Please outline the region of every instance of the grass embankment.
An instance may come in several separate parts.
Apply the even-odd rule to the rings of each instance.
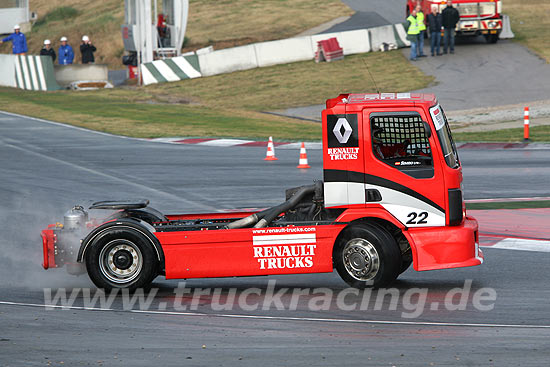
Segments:
[[[506,129],[490,131],[476,132],[453,132],[453,136],[456,141],[465,142],[505,142],[512,143],[523,142],[523,127],[520,128]],[[539,126],[530,128],[530,142],[550,142],[550,126]]]
[[[267,40],[287,38],[339,16],[350,15],[354,12],[339,0],[292,0],[264,1],[242,0],[190,0],[189,18],[186,33],[187,42],[184,51],[211,45],[218,49]],[[98,49],[95,62],[108,64],[111,69],[122,69],[121,58],[124,52],[120,27],[124,22],[124,0],[105,0],[99,1],[77,0],[32,0],[30,4],[31,10],[37,12],[38,20],[27,35],[30,54],[39,54],[44,39],[50,39],[55,50],[60,46],[60,36],[67,36],[71,45],[75,48],[76,61],[80,61],[80,53],[78,49],[82,35],[86,34],[90,37]],[[11,53],[11,44],[0,45],[0,53]],[[159,13],[163,3],[159,1]]]
[[[320,123],[303,121],[260,113],[272,109],[323,103],[327,99],[345,92],[375,92],[374,87],[366,75],[365,62],[376,77],[380,90],[405,91],[423,88],[434,79],[424,75],[406,60],[400,51],[349,56],[338,62],[317,64],[311,61],[276,66],[140,88],[120,88],[112,90],[85,91],[79,92],[62,91],[49,93],[27,91],[0,87],[0,109],[8,111],[57,121],[115,134],[138,137],[192,136],[229,137],[264,139],[270,135],[279,140],[318,140],[322,137]]]
[[[503,6],[503,13],[510,15],[512,29],[515,34],[515,40],[524,44],[534,51],[548,62],[550,62],[550,1],[546,0],[505,0]]]

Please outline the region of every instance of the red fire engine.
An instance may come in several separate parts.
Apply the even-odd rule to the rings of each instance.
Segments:
[[[457,36],[471,36],[484,35],[488,43],[496,43],[502,30],[502,0],[453,0],[452,4],[459,12],[460,16],[460,20],[455,31]],[[447,5],[447,0],[407,0],[407,9],[406,7],[407,16],[417,3],[421,4],[423,12],[426,16],[432,12],[432,6],[437,6],[440,13]]]
[[[222,277],[331,272],[335,268],[343,279],[352,287],[387,286],[412,264],[417,271],[473,266],[483,263],[483,255],[478,246],[478,226],[476,220],[466,215],[462,191],[462,169],[446,116],[433,94],[383,93],[379,94],[344,94],[328,101],[322,114],[324,179],[313,184],[287,190],[285,202],[272,208],[253,212],[165,215],[147,206],[149,201],[97,202],[89,208],[115,211],[104,220],[90,220],[84,208],[78,206],[67,212],[63,224],[52,224],[42,232],[44,269],[66,266],[70,274],[87,272],[94,283],[101,288],[136,288],[148,285],[157,275],[164,275],[167,279],[182,278]]]

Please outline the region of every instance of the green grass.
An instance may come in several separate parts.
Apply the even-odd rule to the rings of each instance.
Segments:
[[[48,119],[115,134],[138,137],[168,137],[173,136],[249,138],[262,140],[272,135],[276,140],[295,141],[321,140],[321,124],[271,115],[260,112],[285,107],[319,104],[344,92],[371,92],[375,90],[365,75],[365,61],[377,79],[378,86],[385,91],[405,91],[424,87],[434,79],[424,75],[407,61],[400,51],[383,53],[373,53],[352,56],[338,62],[317,64],[311,61],[282,65],[172,83],[167,83],[138,88],[120,88],[107,90],[74,92],[64,91],[45,93],[6,88],[0,88],[0,109],[21,114]]]
[[[524,202],[502,202],[480,203],[467,203],[466,206],[468,210],[484,210],[507,209],[514,209],[537,208],[550,208],[550,201],[528,201]]]
[[[79,11],[71,6],[60,6],[50,11],[44,16],[39,18],[35,24],[37,27],[43,26],[49,22],[62,21],[76,17],[79,13]]]
[[[503,2],[503,13],[510,15],[512,29],[515,34],[515,40],[525,45],[534,51],[548,62],[550,62],[550,2],[547,0],[507,0]]]
[[[160,99],[164,96],[190,98],[205,104],[224,108],[263,111],[324,103],[326,99],[335,97],[342,93],[376,92],[376,90],[366,70],[367,64],[381,91],[401,92],[423,88],[432,82],[434,78],[423,74],[419,69],[409,63],[401,52],[401,50],[383,53],[372,53],[348,56],[343,60],[335,62],[317,64],[313,61],[307,61],[256,69],[173,83],[159,84],[145,88],[150,93],[156,94]]]
[[[271,116],[264,118],[259,114],[248,114],[244,111],[229,111],[195,105],[169,104],[156,104],[131,100],[140,95],[139,91],[97,91],[77,93],[64,91],[49,93],[23,91],[0,87],[0,109],[32,116],[44,118],[113,134],[137,137],[192,136],[265,138],[270,135],[286,140],[302,139],[307,140],[320,140],[320,125],[315,123],[289,121]]]
[[[490,131],[476,132],[461,132],[453,133],[453,136],[456,141],[467,142],[523,142],[523,128],[515,128],[513,129],[507,129]],[[539,126],[530,128],[530,142],[550,142],[550,126]]]

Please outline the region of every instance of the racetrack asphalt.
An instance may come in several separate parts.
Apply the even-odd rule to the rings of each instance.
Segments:
[[[316,311],[310,308],[311,294],[301,297],[295,307],[246,310],[236,307],[216,312],[212,297],[201,297],[194,310],[189,298],[183,298],[184,310],[172,304],[179,281],[156,279],[154,286],[158,291],[146,313],[126,310],[122,297],[117,297],[107,310],[44,309],[44,289],[92,287],[87,277],[70,277],[62,269],[45,271],[40,268],[41,254],[40,229],[62,218],[64,212],[75,204],[87,205],[96,200],[141,197],[150,198],[152,206],[166,213],[271,206],[284,200],[284,189],[309,183],[322,177],[321,151],[309,151],[310,170],[297,170],[298,150],[277,150],[278,162],[264,162],[265,147],[211,147],[162,143],[118,137],[42,121],[0,113],[0,219],[5,226],[0,241],[0,365],[20,366],[67,365],[205,366],[220,365],[366,365],[425,366],[502,365],[541,366],[549,359],[550,314],[546,303],[550,294],[547,284],[548,253],[485,248],[485,263],[479,267],[425,272],[406,271],[393,286],[398,298],[382,298],[378,308],[374,303],[382,291],[373,291],[367,309],[344,310],[333,305],[328,310]],[[466,199],[550,195],[550,169],[547,163],[548,149],[532,150],[478,149],[474,148],[460,151],[464,171]],[[222,295],[226,297],[233,286],[239,295],[254,286],[266,292],[270,280],[276,280],[275,290],[325,287],[337,294],[347,289],[336,273],[285,276],[188,280],[184,285],[194,291],[204,288],[223,288]],[[472,291],[464,308],[454,311],[443,305],[450,291],[470,285]],[[407,302],[407,292],[416,288],[426,291],[426,305],[415,318],[408,317],[414,311]],[[484,311],[474,304],[472,293],[493,289],[497,300],[480,302],[493,309]],[[75,306],[83,305],[83,297],[78,296]],[[291,301],[286,293],[283,302]]]

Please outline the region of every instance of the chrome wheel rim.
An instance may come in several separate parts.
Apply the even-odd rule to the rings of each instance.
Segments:
[[[121,239],[117,239],[106,244],[102,249],[99,256],[99,264],[102,275],[112,282],[119,284],[128,283],[136,279],[139,275],[143,266],[143,256],[138,246],[129,240]]]
[[[349,275],[360,281],[368,281],[373,279],[376,275],[380,267],[380,261],[378,253],[373,244],[366,240],[361,238],[356,238],[348,241],[344,247],[343,252],[343,259],[344,265]]]

